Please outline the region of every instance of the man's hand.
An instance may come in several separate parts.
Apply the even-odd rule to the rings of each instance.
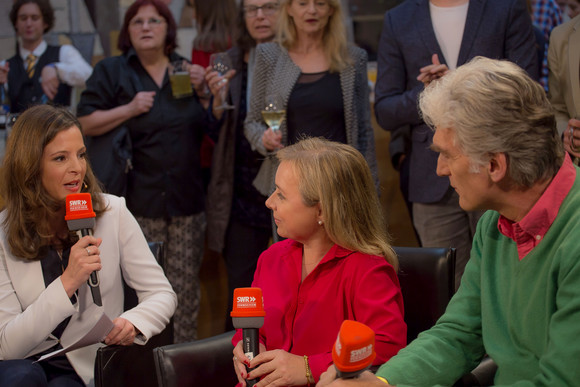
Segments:
[[[563,141],[565,150],[575,157],[580,157],[580,120],[573,118],[571,118],[568,123],[567,129],[563,135]]]
[[[57,93],[60,82],[58,76],[56,67],[51,65],[47,65],[42,69],[41,76],[41,84],[44,94],[50,99],[48,100],[53,100]]]
[[[363,372],[359,377],[351,379],[337,379],[335,366],[331,365],[321,376],[319,381],[316,385],[316,387],[358,387],[388,387],[389,385],[380,380],[369,371]]]
[[[433,81],[437,80],[449,72],[449,68],[445,64],[441,64],[438,58],[438,54],[432,54],[432,64],[425,66],[420,69],[420,73],[417,77],[417,80],[423,82],[425,87],[429,85]]]

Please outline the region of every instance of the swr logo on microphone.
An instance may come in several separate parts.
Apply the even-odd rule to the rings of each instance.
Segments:
[[[237,307],[240,308],[255,308],[257,307],[256,302],[256,298],[252,296],[238,296],[236,300]]]
[[[359,349],[355,349],[350,352],[350,362],[353,363],[358,362],[367,358],[371,356],[373,352],[373,346],[374,345],[370,344],[367,346]]]
[[[87,200],[72,200],[70,201],[69,202],[69,210],[72,211],[88,211],[88,204]]]

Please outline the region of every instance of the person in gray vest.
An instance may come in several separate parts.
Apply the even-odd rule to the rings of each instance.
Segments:
[[[32,105],[47,103],[58,105],[69,106],[71,101],[72,87],[84,85],[92,71],[91,66],[86,62],[77,49],[70,45],[54,46],[48,44],[44,39],[44,34],[54,26],[54,11],[48,0],[16,0],[10,12],[10,18],[18,38],[17,53],[0,66],[0,83],[8,86],[8,92],[11,102],[10,111],[17,114]]]

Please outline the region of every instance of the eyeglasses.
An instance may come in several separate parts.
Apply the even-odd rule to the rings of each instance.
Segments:
[[[133,20],[130,22],[130,26],[134,27],[138,27],[140,28],[144,27],[145,23],[147,23],[152,27],[157,27],[166,21],[164,19],[154,18],[150,18],[146,20],[141,19],[137,19]]]
[[[266,3],[261,6],[256,6],[252,5],[244,7],[244,11],[246,16],[252,18],[257,16],[259,10],[261,9],[264,16],[270,16],[274,14],[275,14],[278,9],[278,5],[277,3],[273,3],[269,2],[271,3]]]

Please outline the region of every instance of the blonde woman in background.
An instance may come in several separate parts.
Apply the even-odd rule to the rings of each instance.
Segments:
[[[339,0],[283,0],[280,4],[279,24],[275,42],[259,45],[256,50],[256,62],[249,109],[245,124],[245,134],[253,149],[267,157],[263,163],[254,184],[263,195],[269,195],[274,187],[274,176],[276,164],[273,153],[284,146],[295,143],[303,136],[321,137],[351,145],[362,153],[370,167],[376,183],[378,181],[373,131],[370,121],[369,91],[367,77],[367,53],[361,49],[348,45],[341,7]],[[285,110],[286,114],[279,131],[275,132],[264,123],[261,113],[271,95],[282,100],[281,110]]]

